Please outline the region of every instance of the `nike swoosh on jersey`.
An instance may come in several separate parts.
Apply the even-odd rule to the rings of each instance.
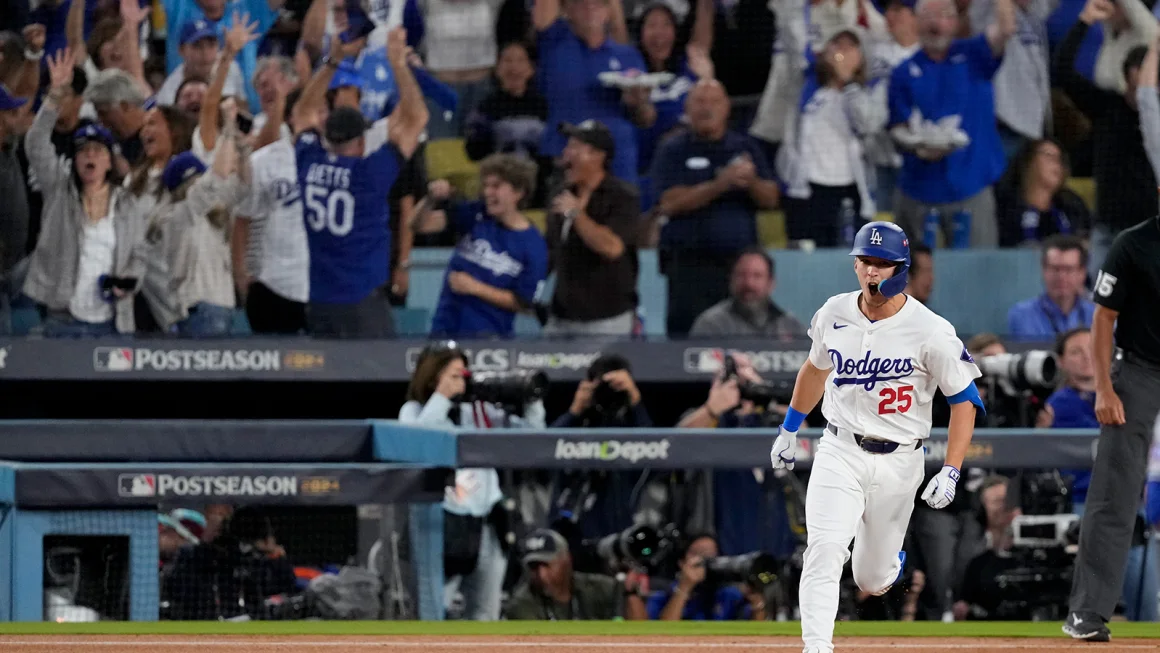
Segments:
[[[844,328],[850,325],[845,324],[841,325],[839,325],[839,324],[835,322],[833,326],[834,329],[839,329]]]

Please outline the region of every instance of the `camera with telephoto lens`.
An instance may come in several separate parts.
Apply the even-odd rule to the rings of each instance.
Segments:
[[[763,552],[753,552],[734,556],[721,556],[705,559],[706,577],[717,584],[734,583],[744,583],[755,589],[761,589],[775,582],[779,575],[780,565],[774,556]]]
[[[560,519],[553,522],[552,527],[574,543],[573,564],[576,571],[605,574],[632,569],[655,571],[670,557],[680,536],[675,526],[671,525],[661,528],[643,524],[637,524],[619,532],[592,539],[579,539],[579,531],[574,522],[566,519]],[[578,539],[572,539],[569,534]]]
[[[468,402],[477,401],[496,404],[513,409],[518,409],[534,401],[542,399],[547,392],[549,380],[544,372],[537,370],[510,370],[512,371],[473,372],[466,375],[466,391],[462,400]]]
[[[736,380],[741,399],[752,402],[757,406],[766,407],[780,399],[787,401],[792,394],[792,383],[754,382],[739,375],[737,362],[732,355],[725,355],[723,362],[723,380]]]
[[[1055,387],[1060,379],[1058,360],[1054,352],[1043,350],[1033,350],[1020,353],[1004,353],[979,358],[977,362],[980,371],[986,376],[1009,382],[1015,389],[1026,390]]]
[[[675,540],[669,532],[649,525],[639,524],[628,528],[621,532],[604,536],[593,542],[582,542],[582,547],[591,545],[595,556],[604,562],[609,569],[616,570],[630,567],[653,569],[670,553]]]

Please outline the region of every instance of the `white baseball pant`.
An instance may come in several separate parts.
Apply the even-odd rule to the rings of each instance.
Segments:
[[[799,591],[802,631],[806,652],[827,653],[833,651],[833,634],[839,599],[839,585],[845,563],[850,557],[850,542],[854,541],[852,567],[854,581],[863,592],[878,593],[893,584],[901,571],[898,554],[902,547],[915,501],[916,493],[924,477],[924,456],[921,448],[900,448],[889,454],[875,454],[862,450],[847,431],[836,437],[828,430],[819,442],[807,488],[806,501],[806,522],[808,539]]]

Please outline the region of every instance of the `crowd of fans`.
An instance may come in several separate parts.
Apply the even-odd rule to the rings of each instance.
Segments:
[[[1156,88],[1158,21],[1145,0],[886,0],[783,0],[758,8],[756,2],[580,0],[438,2],[406,0],[401,7],[341,0],[20,0],[6,3],[0,53],[0,329],[9,330],[12,310],[37,308],[44,336],[135,334],[228,335],[240,310],[255,333],[388,337],[394,333],[388,305],[406,306],[413,247],[455,245],[431,332],[450,337],[511,336],[518,313],[537,315],[547,335],[630,335],[638,331],[637,248],[658,247],[660,272],[668,278],[668,336],[718,335],[724,323],[748,324],[748,334],[797,335],[779,310],[764,303],[756,280],[738,282],[732,266],[760,247],[758,212],[780,209],[790,246],[844,247],[860,224],[886,211],[919,243],[932,248],[1032,247],[1060,235],[1091,272],[1116,233],[1154,214],[1160,119]],[[366,164],[390,226],[368,232],[361,207],[352,238],[342,197],[307,188],[318,181],[296,173],[294,145],[316,131],[336,154],[335,138],[365,134],[361,151],[370,158],[410,116],[423,140],[390,174]],[[1011,313],[1015,336],[1090,323],[1090,304],[1060,298],[1062,288],[1091,279],[1073,264],[1046,261],[1049,293]],[[480,164],[478,181],[428,178],[429,144],[449,143]],[[363,330],[336,327],[336,319],[373,310],[387,315]],[[1076,174],[1094,179],[1094,207],[1067,185]],[[323,106],[296,107],[316,79],[325,80]],[[388,24],[400,24],[406,47],[391,49]],[[357,291],[331,291],[333,277],[359,280]],[[344,107],[362,113],[339,130]],[[422,97],[406,100],[413,79]],[[551,298],[542,282],[556,276]]]
[[[439,337],[511,336],[518,313],[537,314],[547,335],[629,336],[638,330],[638,248],[656,247],[668,286],[669,336],[801,338],[802,324],[772,301],[776,266],[758,236],[758,212],[781,209],[789,242],[796,246],[845,247],[861,224],[885,211],[909,233],[915,258],[907,291],[921,302],[931,297],[934,248],[1025,247],[1042,261],[1044,293],[1010,307],[1008,336],[1057,342],[1066,377],[1058,391],[1030,404],[1041,427],[1093,426],[1088,287],[1115,234],[1155,215],[1160,145],[1160,28],[1151,0],[773,0],[533,0],[405,0],[402,9],[351,0],[12,0],[0,12],[0,145],[0,333],[14,310],[34,307],[46,337],[152,334],[200,337],[229,335],[240,309],[256,333],[389,338],[394,332],[389,306],[406,305],[413,247],[455,245],[431,330]],[[638,577],[621,585],[572,573],[574,539],[550,530],[527,537],[521,559],[530,575],[511,595],[510,615],[532,618],[768,618],[777,612],[753,586],[705,589],[704,561],[720,553],[770,548],[753,523],[791,535],[791,523],[690,509],[682,529],[718,533],[684,541],[672,584],[649,596]],[[976,503],[935,515],[917,509],[913,536],[920,563],[905,586],[925,589],[895,607],[901,617],[1004,617],[1009,607],[989,604],[986,572],[1007,560],[1008,480],[977,477]],[[626,362],[600,359],[554,426],[651,426]],[[689,411],[680,427],[727,428],[769,424],[769,411],[743,396],[742,385],[761,381],[743,361],[736,378],[716,378],[705,404]],[[411,387],[403,421],[445,420],[464,380],[451,351]],[[479,591],[470,615],[498,617],[504,552],[497,534],[491,533],[458,577]],[[709,488],[705,506],[767,491],[774,481],[744,469],[659,485]],[[651,491],[609,474],[596,502],[588,535],[606,534],[633,522],[608,518]],[[428,178],[426,151],[452,138],[479,164],[479,185]],[[446,506],[463,529],[491,516],[501,497],[495,470],[466,470],[481,493]],[[1094,207],[1067,186],[1073,175],[1094,179]],[[977,357],[1003,349],[999,339],[982,333],[968,346]],[[506,421],[508,414],[475,413],[465,404],[459,420]],[[872,605],[878,598],[853,595],[851,605]],[[543,410],[522,417],[545,426]],[[542,233],[529,208],[545,212]]]

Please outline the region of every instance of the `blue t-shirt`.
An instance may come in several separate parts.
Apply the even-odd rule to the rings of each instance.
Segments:
[[[1094,302],[1082,297],[1078,299],[1070,312],[1065,315],[1057,304],[1051,301],[1045,293],[1037,297],[1018,302],[1008,310],[1008,336],[1014,339],[1029,340],[1050,340],[1065,332],[1075,328],[1084,327],[1091,328],[1095,307]]]
[[[163,0],[167,21],[168,37],[166,41],[166,55],[167,73],[172,73],[182,62],[179,39],[182,26],[189,22],[203,20],[213,25],[223,40],[226,29],[233,25],[233,13],[248,14],[249,22],[258,22],[256,32],[263,36],[276,22],[279,13],[269,8],[269,0],[227,0],[223,16],[218,20],[211,20],[206,17],[195,0]],[[259,38],[247,44],[238,55],[236,59],[240,67],[250,109],[256,112],[260,106],[260,100],[253,86],[252,79],[257,70],[258,47],[263,39]]]
[[[712,614],[706,614],[704,601],[700,595],[701,587],[695,588],[685,604],[681,617],[681,621],[703,621],[746,620],[750,618],[750,608],[739,589],[731,584],[717,588],[712,607]],[[658,620],[665,606],[672,596],[676,587],[675,583],[669,590],[655,592],[650,596],[647,606],[649,620]]]
[[[759,207],[746,190],[734,189],[721,195],[711,203],[693,212],[671,216],[661,233],[661,247],[672,249],[694,249],[721,254],[732,254],[757,243],[756,213]],[[702,140],[689,130],[675,135],[660,144],[653,162],[652,175],[658,197],[670,188],[677,186],[691,186],[712,180],[720,169],[728,165],[733,158],[747,152],[754,163],[758,178],[772,181],[773,173],[762,152],[751,139],[729,130],[721,141]]]
[[[1094,407],[1095,397],[1094,392],[1082,392],[1069,386],[1064,386],[1048,397],[1046,404],[1052,408],[1053,416],[1052,428],[1100,428]],[[1074,503],[1084,503],[1091,479],[1091,470],[1085,469],[1070,470],[1073,477],[1072,498]]]
[[[992,79],[1002,62],[1002,57],[995,56],[984,35],[954,41],[944,61],[936,63],[922,50],[896,67],[892,73],[889,89],[890,125],[906,123],[914,109],[920,110],[924,120],[936,121],[948,116],[961,115],[961,129],[970,137],[970,144],[939,161],[927,163],[908,151],[903,151],[903,164],[898,176],[898,186],[910,197],[926,204],[941,204],[967,199],[995,182],[1003,173],[1006,163],[996,124]]]
[[[531,305],[539,286],[546,276],[548,254],[545,240],[533,225],[519,232],[508,229],[486,213],[485,205],[480,201],[456,205],[452,213],[455,231],[463,235],[447,267],[447,272],[465,272],[477,280],[494,287],[511,291],[524,303]],[[500,308],[480,298],[452,292],[446,277],[433,320],[432,335],[456,337],[512,336],[515,314]]]
[[[389,143],[365,157],[347,157],[330,154],[323,147],[316,132],[306,132],[299,137],[296,146],[298,180],[302,195],[310,258],[310,302],[351,304],[360,302],[389,281],[390,239],[388,194],[405,161],[398,149]]]
[[[539,88],[548,102],[548,118],[546,122],[551,128],[544,130],[540,151],[544,156],[559,156],[568,140],[554,128],[560,122],[576,124],[588,119],[598,120],[609,128],[617,144],[611,170],[615,176],[631,184],[636,184],[638,158],[635,127],[628,117],[620,89],[603,87],[598,78],[599,73],[610,71],[647,70],[643,58],[634,47],[617,43],[610,38],[593,50],[576,36],[564,19],[559,19],[538,35],[539,58],[538,75]]]

